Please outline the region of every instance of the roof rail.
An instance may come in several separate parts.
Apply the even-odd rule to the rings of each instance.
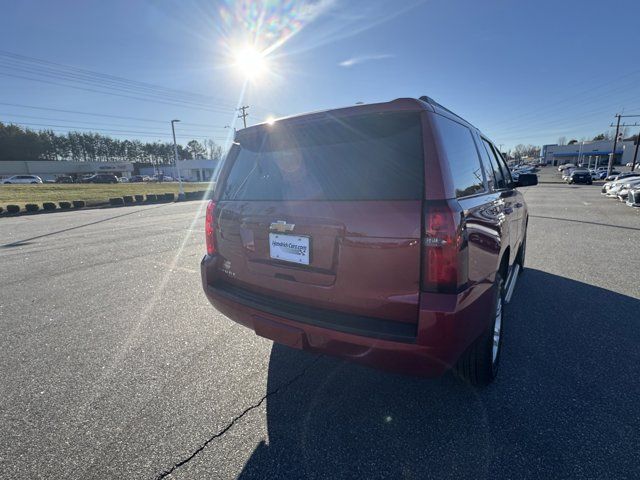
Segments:
[[[449,113],[462,120],[466,123],[470,125],[472,125],[470,123],[459,115],[453,112],[449,109],[440,104],[430,97],[424,95],[418,98],[421,100],[435,107],[441,108]]]

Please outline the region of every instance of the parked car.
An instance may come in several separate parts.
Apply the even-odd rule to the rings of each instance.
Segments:
[[[589,170],[592,180],[599,180],[600,178],[600,173],[593,169],[589,169]]]
[[[632,177],[630,178],[626,178],[624,183],[622,183],[616,194],[617,198],[621,201],[626,201],[629,193],[629,189],[640,186],[640,177]]]
[[[55,182],[56,183],[74,183],[74,181],[72,177],[67,175],[60,175],[56,177]]]
[[[626,202],[626,205],[634,207],[640,207],[640,186],[636,187],[634,187],[629,190]]]
[[[518,187],[538,184],[536,174],[520,174],[518,183],[513,183],[507,165],[497,148],[478,129],[429,98],[421,97],[312,113],[248,127],[239,131],[223,166],[213,200],[207,205],[205,225],[207,252],[201,263],[203,287],[211,303],[223,314],[263,336],[292,347],[334,355],[381,368],[429,376],[441,374],[452,366],[473,384],[487,385],[496,375],[500,359],[504,307],[510,299],[525,258],[528,210]]]
[[[640,172],[623,172],[625,173],[620,173],[613,179],[616,180],[620,180],[631,177],[636,177],[640,176]]]
[[[42,179],[38,176],[34,175],[14,175],[3,180],[2,184],[41,184],[43,183]]]
[[[134,175],[129,178],[129,182],[132,183],[140,183],[145,181],[145,176],[139,175]]]
[[[586,169],[575,169],[571,171],[567,181],[570,184],[582,183],[590,185],[592,184],[592,180],[591,173]]]
[[[123,183],[129,183],[129,178],[124,176],[119,176],[121,177],[117,177],[118,182]]]
[[[569,168],[575,168],[576,166],[575,164],[567,163],[568,164],[563,164],[558,166],[558,171],[561,172],[566,169]]]
[[[617,178],[621,173],[620,171],[612,170],[610,175],[608,176],[607,176],[605,171],[604,174],[605,180],[609,181],[616,180]]]
[[[617,187],[618,184],[623,182],[624,179],[622,179],[618,182],[619,181],[609,181],[604,184],[601,189],[601,193],[605,195],[609,193],[609,192],[612,188]]]
[[[94,183],[99,184],[118,183],[118,179],[115,175],[111,174],[96,174],[85,178],[82,181],[82,183]]]
[[[570,169],[565,169],[562,174],[562,180],[566,182],[569,182],[570,177],[575,168],[568,168]]]
[[[612,197],[617,197],[619,191],[623,188],[624,184],[629,183],[629,181],[633,179],[640,178],[640,176],[636,177],[627,177],[607,183],[603,188],[602,192],[607,196]]]

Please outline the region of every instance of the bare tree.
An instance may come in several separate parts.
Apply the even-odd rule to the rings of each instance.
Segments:
[[[205,139],[203,143],[206,150],[206,155],[208,159],[213,160],[220,160],[222,157],[222,147],[216,143],[213,139]]]
[[[559,145],[566,145],[567,141],[565,136],[562,136],[558,138],[557,143]]]

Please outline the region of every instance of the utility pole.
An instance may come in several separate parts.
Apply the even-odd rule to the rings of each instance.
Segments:
[[[174,164],[176,172],[178,176],[179,186],[178,200],[183,201],[185,197],[183,187],[182,181],[178,164],[178,155],[176,139],[175,130],[174,124],[181,121],[177,119],[173,119],[171,123],[173,137],[174,149]]]
[[[246,118],[248,115],[249,114],[245,111],[250,107],[248,106],[243,106],[237,109],[242,112],[239,116],[238,114],[238,118],[242,118],[244,127],[245,128],[247,127]]]
[[[640,117],[640,115],[630,115],[616,114],[617,119],[616,128],[616,134],[614,139],[613,150],[609,158],[609,160],[607,172],[607,176],[610,176],[612,171],[614,156],[615,158],[615,152],[617,145],[618,137],[620,129],[620,122],[622,117],[626,118],[631,117]],[[622,125],[623,127],[638,126],[637,122],[631,125],[626,124]],[[611,127],[615,126],[612,123],[610,126]]]
[[[634,171],[635,169],[636,163],[637,161],[638,149],[640,145],[640,131],[639,133],[635,143],[636,143],[635,147],[634,156],[632,164],[631,171]]]
[[[611,154],[610,154],[608,166],[607,171],[607,177],[611,175],[611,173],[613,166],[613,162],[615,157],[615,153],[617,145],[617,141],[619,133],[620,126],[620,122],[622,115],[620,114],[616,114],[617,120],[615,137],[614,138],[613,149]]]
[[[581,142],[579,147],[578,158],[577,164],[580,165],[581,163],[582,149],[584,142]]]

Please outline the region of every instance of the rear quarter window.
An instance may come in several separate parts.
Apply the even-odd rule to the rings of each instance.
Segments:
[[[239,143],[230,154],[231,167],[224,184],[220,200],[415,200],[423,198],[424,169],[423,164],[422,127],[419,112],[372,114],[343,118],[328,117],[304,124],[290,125],[285,122],[262,128],[245,138],[239,137]]]
[[[483,172],[472,133],[467,127],[435,113],[434,117],[440,140],[441,149],[449,166],[455,192],[457,198],[476,194],[485,191]]]

